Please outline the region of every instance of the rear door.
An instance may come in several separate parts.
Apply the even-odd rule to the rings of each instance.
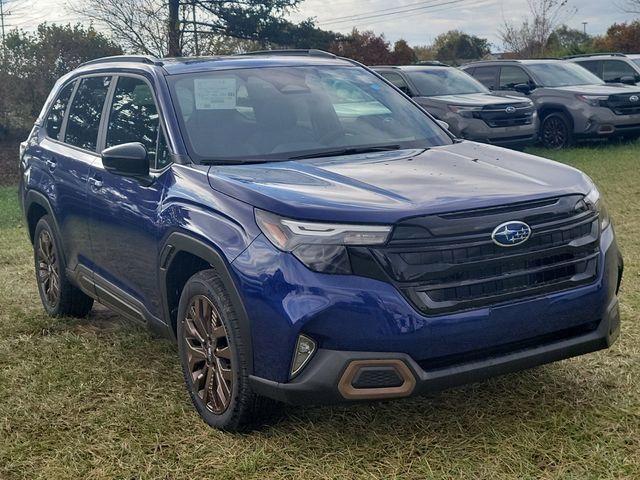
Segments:
[[[169,156],[152,87],[145,78],[133,75],[118,75],[114,80],[105,111],[106,119],[100,145],[101,149],[132,142],[141,142],[147,149],[151,175],[146,180],[115,175],[104,169],[100,157],[92,166],[89,179],[91,203],[91,221],[90,225],[96,288],[99,300],[125,315],[146,321],[148,313],[160,317],[160,304],[157,262],[159,237],[158,212],[164,189],[165,174],[169,167]]]
[[[41,143],[41,159],[52,178],[51,191],[46,193],[53,203],[68,269],[77,271],[79,265],[85,266],[89,271],[91,263],[91,250],[88,225],[90,213],[87,192],[87,183],[90,165],[97,160],[96,145],[103,107],[110,81],[109,76],[93,76],[77,79],[64,86],[48,114],[45,125],[45,137]],[[83,285],[90,289],[90,280],[83,277],[89,282]]]

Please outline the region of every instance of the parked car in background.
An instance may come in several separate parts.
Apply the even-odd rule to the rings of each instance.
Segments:
[[[463,70],[472,75],[492,91],[504,94],[518,94],[532,100],[536,105],[541,124],[540,131],[540,141],[548,148],[559,149],[571,145],[574,140],[584,138],[607,138],[615,136],[635,137],[640,134],[640,88],[623,85],[610,85],[587,70],[574,63],[561,60],[499,60],[476,62],[462,66]]]
[[[601,54],[581,55],[566,57],[568,61],[575,63],[585,68],[603,80],[607,83],[619,83],[631,85],[640,85],[640,55],[628,55],[617,53],[605,53]]]
[[[214,58],[113,57],[89,62],[58,80],[20,153],[20,198],[33,247],[37,286],[44,309],[52,316],[87,316],[95,300],[176,340],[186,386],[197,412],[212,426],[234,431],[251,424],[268,399],[301,404],[387,399],[421,394],[606,348],[618,338],[620,320],[617,294],[624,266],[601,193],[585,173],[553,161],[488,145],[455,139],[419,106],[360,64],[321,51],[296,51]]]
[[[536,109],[533,102],[520,96],[493,94],[483,85],[465,72],[438,62],[413,66],[389,66],[373,67],[377,72],[409,96],[436,118],[446,122],[454,135],[464,139],[510,147],[523,147],[537,141],[538,123]]]

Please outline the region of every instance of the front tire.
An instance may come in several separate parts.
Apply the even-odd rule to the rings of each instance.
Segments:
[[[253,424],[257,417],[263,399],[253,393],[249,385],[248,367],[250,359],[249,353],[239,328],[239,320],[223,282],[214,270],[205,270],[194,275],[187,281],[180,298],[178,312],[177,334],[179,351],[185,383],[193,404],[201,417],[210,426],[228,431],[241,431]]]
[[[44,309],[50,316],[57,317],[65,316],[84,317],[91,311],[93,304],[93,299],[71,284],[66,274],[66,264],[62,255],[60,241],[56,236],[52,227],[53,223],[50,215],[45,215],[37,223],[34,234],[34,258],[37,286]]]
[[[540,135],[541,141],[544,147],[555,150],[566,148],[572,145],[573,141],[573,137],[571,123],[567,116],[563,113],[555,112],[548,115],[543,119],[540,131]]]

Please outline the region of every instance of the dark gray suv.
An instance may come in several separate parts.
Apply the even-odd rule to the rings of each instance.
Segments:
[[[465,72],[437,62],[426,65],[373,67],[378,73],[408,95],[435,117],[447,123],[452,133],[461,138],[508,147],[522,147],[537,141],[538,123],[536,109],[533,102],[520,96],[493,94],[483,85]]]
[[[557,149],[567,147],[580,138],[605,138],[614,136],[637,137],[640,133],[640,88],[619,84],[608,84],[585,69],[573,63],[561,60],[502,60],[477,62],[461,67],[494,92],[505,94],[517,94],[530,99],[535,103],[541,123],[540,138],[545,147]]]
[[[628,55],[617,53],[607,53],[603,54],[579,55],[568,57],[566,59],[585,68],[603,80],[607,83],[620,83],[632,85],[640,85],[640,55]]]

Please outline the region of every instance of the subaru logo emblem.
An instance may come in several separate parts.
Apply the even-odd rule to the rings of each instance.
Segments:
[[[531,228],[526,223],[519,221],[510,221],[501,224],[494,229],[491,236],[494,243],[502,247],[511,247],[519,245],[527,241],[531,234]]]
[[[639,101],[640,100],[640,96],[636,95],[633,95],[629,98],[630,102],[634,102],[634,103]]]
[[[512,114],[516,112],[516,108],[513,106],[508,106],[507,108],[506,106],[505,112],[509,114]]]

